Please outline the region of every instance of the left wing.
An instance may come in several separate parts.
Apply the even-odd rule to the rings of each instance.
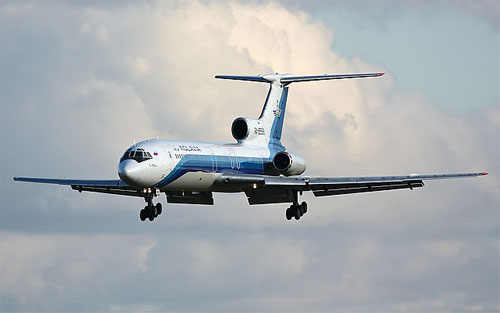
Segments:
[[[472,177],[487,175],[487,173],[464,173],[462,174],[443,174],[421,175],[414,174],[405,176],[382,176],[360,177],[320,177],[292,176],[288,177],[280,176],[253,175],[231,174],[223,174],[217,181],[218,184],[225,185],[233,184],[240,187],[246,194],[248,198],[249,204],[257,204],[274,203],[293,202],[295,192],[312,191],[316,197],[325,196],[378,191],[400,189],[411,189],[425,186],[423,180],[429,180]]]
[[[85,191],[112,194],[132,196],[144,197],[144,193],[142,189],[137,188],[130,186],[119,180],[90,180],[68,179],[39,178],[24,177],[13,177],[14,181],[28,182],[64,185],[70,185],[72,189],[76,190],[80,192]]]

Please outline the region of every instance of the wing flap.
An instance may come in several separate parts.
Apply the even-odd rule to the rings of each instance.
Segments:
[[[311,186],[311,189],[316,197],[356,193],[367,192],[383,191],[387,190],[404,189],[411,189],[425,186],[422,180],[415,180],[413,181],[403,181],[381,182],[358,183],[344,184],[316,185]]]
[[[266,188],[246,189],[245,192],[249,204],[252,205],[257,204],[280,203],[284,203],[293,202],[293,199],[289,192],[286,188],[272,187],[268,187]]]
[[[178,192],[166,192],[167,201],[168,203],[187,204],[192,204],[213,205],[214,203],[213,196],[211,192],[180,191]]]
[[[89,186],[75,185],[71,185],[71,188],[80,192],[86,191],[87,192],[93,192],[109,194],[129,196],[144,197],[144,193],[140,190],[131,189],[127,189],[109,186]]]

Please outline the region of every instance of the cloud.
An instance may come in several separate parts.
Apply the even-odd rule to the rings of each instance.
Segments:
[[[453,12],[476,18],[483,23],[489,24],[492,30],[497,32],[500,30],[499,26],[500,16],[500,6],[498,2],[493,0],[483,0],[479,1],[469,0],[452,1],[446,0],[434,2],[411,0],[403,2],[391,0],[381,2],[363,1],[350,2],[346,1],[329,2],[323,1],[279,1],[284,6],[293,6],[306,11],[338,11],[344,14],[350,14],[354,13],[355,16],[361,16],[360,24],[364,27],[386,27],[387,22],[399,17],[403,13],[411,12],[416,13],[427,19],[432,19],[439,15],[438,12]]]
[[[0,273],[2,310],[9,311],[345,311],[461,311],[498,309],[498,228],[500,184],[495,175],[475,180],[431,182],[422,190],[314,199],[311,195],[304,195],[311,209],[299,224],[284,220],[285,205],[247,207],[244,195],[216,195],[216,207],[169,205],[156,223],[139,223],[137,209],[145,205],[141,199],[75,193],[63,187],[14,184],[10,178],[17,175],[95,178],[116,178],[116,163],[121,153],[136,140],[155,138],[230,141],[230,121],[239,116],[258,116],[267,91],[265,85],[214,80],[214,74],[260,74],[276,71],[309,74],[385,71],[381,66],[358,59],[347,59],[331,48],[335,32],[306,13],[274,3],[164,2],[108,6],[55,3],[51,6],[36,4],[2,10],[2,108],[1,269]],[[335,176],[474,171],[500,172],[498,139],[500,120],[497,104],[462,113],[440,108],[420,92],[402,93],[395,89],[396,82],[390,74],[374,79],[296,84],[290,88],[283,141],[289,150],[303,155],[309,163],[309,174]]]

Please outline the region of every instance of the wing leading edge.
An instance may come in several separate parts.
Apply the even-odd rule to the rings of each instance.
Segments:
[[[68,179],[40,178],[24,177],[13,177],[14,181],[38,183],[64,185],[69,185],[72,189],[80,192],[85,191],[121,195],[143,197],[144,193],[142,189],[135,188],[126,184],[120,180],[90,180]]]
[[[28,177],[13,177],[14,181],[49,184],[64,185],[69,185],[72,189],[80,192],[84,191],[129,196],[144,197],[153,192],[158,196],[158,192],[154,190],[139,188],[130,186],[120,180],[92,180],[70,179],[40,178]],[[212,194],[211,192],[201,191],[194,191],[170,192],[166,192],[168,203],[202,204],[210,205],[214,205]]]

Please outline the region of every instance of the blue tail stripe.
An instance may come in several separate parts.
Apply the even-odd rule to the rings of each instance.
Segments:
[[[280,101],[276,112],[274,112],[275,116],[272,126],[270,136],[270,140],[268,146],[271,153],[270,157],[272,158],[278,152],[285,150],[281,142],[282,131],[283,127],[286,107],[287,98],[288,94],[288,87],[285,87],[281,95]]]
[[[271,131],[271,137],[277,140],[281,140],[282,132],[284,121],[286,106],[288,91],[288,87],[285,87],[282,93],[280,101],[278,107],[278,109],[275,113],[274,111],[275,117]]]

